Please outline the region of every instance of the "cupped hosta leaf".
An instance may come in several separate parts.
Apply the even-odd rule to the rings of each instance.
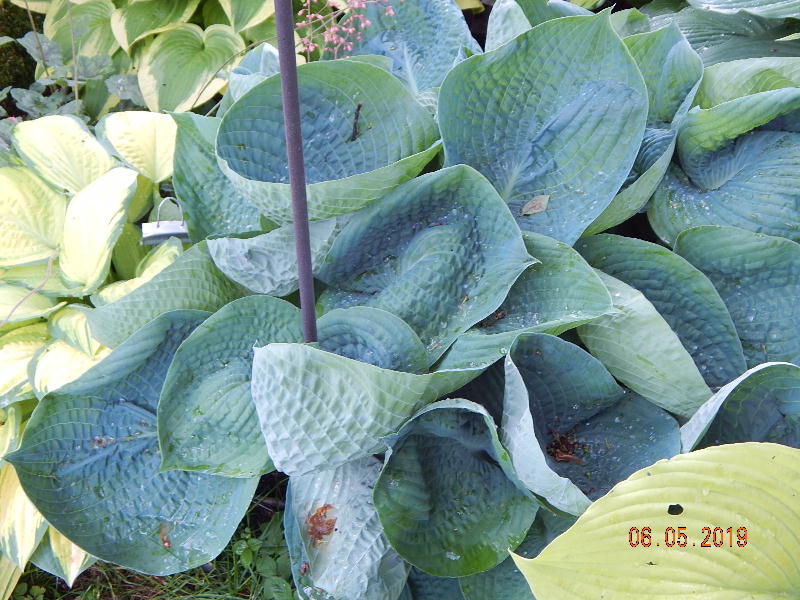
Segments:
[[[98,123],[96,132],[99,138],[105,141],[130,165],[145,177],[157,183],[171,177],[173,170],[173,157],[175,148],[176,128],[175,121],[168,115],[142,111],[128,111],[109,114]]]
[[[472,37],[462,14],[454,2],[441,2],[437,0],[419,0],[415,2],[406,2],[402,0],[390,0],[380,3],[368,3],[359,11],[370,23],[360,33],[354,47],[355,54],[373,54],[387,56],[392,59],[392,72],[409,86],[414,94],[439,86],[447,73],[454,65],[465,58],[465,48],[475,55],[481,52],[480,47]]]
[[[506,551],[519,545],[534,519],[538,506],[517,479],[508,454],[501,446],[492,417],[481,406],[469,401],[458,399],[437,402],[424,409],[387,442],[390,446],[383,469],[374,489],[374,501],[387,538],[400,555],[412,564],[432,575],[450,577],[465,576],[494,567],[506,557]]]
[[[47,522],[28,498],[22,488],[16,473],[12,465],[4,462],[0,467],[0,505],[4,507],[0,517],[0,555],[4,555],[12,560],[20,569],[24,569],[27,563],[48,527]]]
[[[591,267],[568,245],[543,235],[531,232],[522,232],[527,251],[542,262],[528,267],[516,281],[503,302],[495,312],[456,340],[453,347],[458,352],[494,352],[497,360],[507,353],[513,342],[521,334],[527,332],[543,332],[558,334],[614,310],[609,292]]]
[[[712,395],[696,365],[676,334],[644,294],[612,276],[597,272],[611,293],[617,313],[600,317],[578,328],[578,334],[591,353],[598,358],[615,377],[636,392],[657,405],[681,417],[687,418]]]
[[[81,548],[102,559],[148,573],[167,574],[201,565],[217,555],[225,547],[251,500],[257,480],[224,478],[188,472],[159,472],[160,459],[155,425],[157,400],[172,354],[183,339],[208,314],[198,311],[175,311],[160,317],[148,324],[78,380],[41,400],[29,422],[19,449],[6,458],[14,465],[27,494],[49,522]]]
[[[742,343],[748,367],[771,361],[800,362],[800,309],[797,299],[800,294],[800,245],[785,239],[758,234],[732,227],[697,227],[680,234],[674,250],[703,272],[712,282],[727,306]]]
[[[750,441],[774,442],[800,448],[800,373],[800,367],[787,363],[766,363],[753,368],[722,388],[705,404],[696,413],[681,429],[683,451],[687,452],[698,447]]]
[[[258,83],[279,72],[278,51],[274,46],[265,42],[260,44],[246,53],[239,64],[231,70],[227,92],[221,102],[217,115],[222,115],[227,111],[231,104],[237,100]]]
[[[204,30],[196,25],[185,23],[160,34],[143,49],[138,72],[139,86],[149,109],[153,111],[186,111],[209,100],[227,83],[218,75],[220,70],[227,65],[229,60],[244,49],[244,43],[231,27],[224,25],[212,25]],[[161,4],[156,0],[151,0],[150,4]],[[148,18],[152,20],[152,12]]]
[[[149,35],[172,29],[188,20],[197,7],[199,0],[175,0],[165,3],[158,0],[136,0],[116,9],[111,17],[111,27],[116,38],[121,47],[127,52],[133,43]]]
[[[576,247],[593,266],[635,288],[649,300],[674,332],[691,355],[708,385],[713,388],[717,388],[732,380],[746,369],[742,346],[728,310],[711,282],[702,272],[678,255],[661,246],[632,238],[604,234],[581,239]],[[650,335],[643,329],[643,336]]]
[[[398,600],[464,600],[464,597],[459,586],[459,578],[441,577],[430,575],[414,567],[409,570],[406,587]]]
[[[67,585],[71,586],[80,574],[97,560],[72,542],[50,525],[47,530],[41,542],[31,557],[31,562],[40,569],[62,579]]]
[[[77,57],[95,57],[99,55],[111,56],[119,47],[112,32],[110,21],[114,6],[111,0],[86,0],[79,2],[68,0],[55,0],[47,12],[43,24],[44,36],[58,44],[64,57],[70,57],[71,62]]]
[[[103,347],[93,354],[88,354],[76,348],[62,340],[58,339],[50,342],[38,351],[28,365],[28,375],[34,394],[40,399],[50,392],[56,390],[77,378],[108,355],[111,350]]]
[[[114,347],[118,345],[141,326],[162,313],[179,309],[190,309],[215,311],[225,304],[245,294],[244,290],[224,277],[214,265],[204,242],[195,245],[150,280],[118,300],[97,308],[88,317],[93,336],[104,345]]]
[[[497,193],[481,175],[467,166],[460,165],[415,178],[353,218],[336,239],[317,276],[330,286],[319,300],[325,308],[362,304],[380,308],[397,315],[410,325],[426,345],[431,363],[440,357],[459,334],[497,309],[513,283],[531,261],[513,218]]]
[[[491,181],[508,204],[522,229],[538,231],[571,245],[610,202],[629,174],[642,139],[647,113],[647,90],[634,60],[610,25],[608,13],[595,16],[557,19],[543,23],[492,52],[470,58],[454,68],[446,78],[439,93],[439,119],[447,164],[466,163],[478,169]],[[547,197],[547,204],[534,209],[527,208],[538,197]],[[527,68],[535,61],[541,68]],[[493,119],[482,119],[489,112]]]
[[[255,477],[273,469],[264,443],[251,393],[251,380],[254,346],[275,342],[301,342],[303,338],[298,309],[285,301],[267,296],[249,296],[234,301],[221,308],[194,331],[177,350],[163,387],[158,412],[158,426],[162,458],[162,469],[182,469],[238,477]]]
[[[268,0],[261,2],[253,2],[249,0],[218,0],[221,6],[234,30],[238,32],[244,29],[255,26],[264,21],[274,14],[274,0]]]
[[[63,302],[59,303],[41,294],[20,286],[4,284],[0,281],[0,317],[3,324],[23,321],[39,317],[45,316],[63,306]]]
[[[62,238],[66,200],[62,195],[54,191],[30,170],[20,167],[2,167],[0,171],[0,189],[4,190],[0,198],[0,267],[28,264],[43,261],[57,254],[57,250]]]
[[[71,304],[48,316],[47,331],[51,337],[60,339],[89,355],[93,355],[100,349],[101,345],[91,334],[87,316],[88,312],[91,312],[91,308],[87,306],[78,304]]]
[[[800,59],[793,57],[770,57],[739,60],[716,64],[705,69],[702,82],[695,101],[703,110],[747,95],[800,85]]]
[[[298,74],[306,171],[309,215],[312,220],[321,220],[359,210],[419,173],[438,151],[436,127],[432,117],[397,79],[382,69],[362,61],[339,60],[310,63],[299,67]],[[223,170],[243,194],[269,218],[281,224],[289,223],[291,219],[287,165],[279,78],[273,76],[255,86],[231,106],[222,119],[216,141],[216,152]]]
[[[289,478],[284,523],[292,564],[292,570],[296,586],[307,600],[325,600],[332,598],[347,600],[376,600],[397,599],[405,586],[407,567],[403,560],[391,546],[384,535],[372,498],[372,490],[381,469],[381,463],[375,457],[365,457],[337,468],[308,475]]]
[[[115,166],[115,162],[105,149],[92,135],[84,123],[75,117],[63,115],[50,115],[43,117],[18,123],[12,131],[12,139],[15,148],[25,163],[39,174],[56,190],[65,190],[70,193],[75,194]]]
[[[126,221],[128,206],[135,190],[137,177],[136,172],[130,169],[119,167],[109,171],[78,192],[68,204],[64,221],[64,231],[59,266],[61,278],[67,285],[80,286],[85,294],[94,291],[107,277],[113,248]]]
[[[732,13],[742,11],[761,16],[771,18],[796,17],[800,10],[800,1],[796,0],[688,0],[689,4],[700,9]]]
[[[172,117],[177,124],[177,132],[173,182],[176,196],[181,203],[189,233],[193,241],[198,241],[212,234],[227,234],[260,229],[260,212],[243,197],[221,171],[214,157],[214,142],[220,122],[219,118],[205,117],[192,113],[172,113]]]
[[[487,571],[460,579],[460,586],[465,600],[487,600],[491,598],[502,598],[502,600],[535,600],[525,579],[517,568],[510,556],[499,565]],[[545,508],[540,508],[534,522],[523,541],[514,551],[519,556],[526,558],[533,558],[539,554],[545,546],[574,523],[575,518],[556,515]]]
[[[42,323],[20,327],[0,336],[0,363],[3,367],[0,371],[0,408],[33,396],[32,391],[28,378],[27,369],[30,361],[38,350],[43,347],[49,338],[46,324]]]
[[[207,240],[209,252],[217,266],[226,276],[254,292],[279,296],[286,296],[298,288],[298,273],[294,229],[293,225],[286,225],[261,235],[248,238],[222,238]],[[310,222],[309,227],[312,268],[316,269],[325,257],[339,229],[335,218],[330,220]]]
[[[691,597],[736,600],[746,597],[756,600],[792,599],[800,587],[800,570],[796,569],[800,542],[796,535],[786,533],[800,529],[800,511],[796,500],[800,492],[799,450],[775,444],[751,443],[720,446],[680,455],[638,471],[589,508],[568,531],[556,539],[533,560],[514,557],[538,600],[561,600],[566,597],[587,598],[604,596],[621,600]],[[632,548],[629,536],[638,544]]]

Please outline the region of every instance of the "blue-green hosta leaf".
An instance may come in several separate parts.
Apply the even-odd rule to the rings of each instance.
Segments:
[[[368,456],[333,469],[290,478],[287,493],[284,525],[291,558],[294,581],[303,598],[307,600],[395,600],[405,587],[407,566],[384,536],[372,498],[372,490],[381,470],[381,463],[374,457]]]
[[[459,578],[441,577],[430,575],[414,567],[410,568],[406,587],[399,600],[465,600],[459,585]]]
[[[298,267],[295,243],[294,226],[289,224],[260,235],[248,238],[222,238],[207,240],[209,252],[217,266],[226,276],[254,292],[279,296],[285,296],[298,289]],[[309,227],[312,268],[317,269],[327,253],[339,229],[336,219],[310,222]]]
[[[213,24],[204,30],[192,23],[185,23],[161,33],[143,49],[138,70],[138,83],[148,108],[153,111],[186,111],[209,100],[227,84],[226,80],[219,76],[220,71],[240,52],[244,50],[244,41],[228,25]],[[157,0],[150,0],[147,4],[162,4]]]
[[[709,386],[716,389],[735,378],[747,368],[740,340],[727,308],[711,282],[702,272],[680,257],[662,246],[631,238],[604,234],[581,239],[576,247],[593,266],[637,289],[652,303],[689,352]]]
[[[359,210],[419,173],[438,151],[436,127],[432,117],[413,97],[400,81],[382,69],[362,61],[341,60],[310,63],[299,67],[298,74],[303,131],[309,214],[311,220],[321,220]],[[223,170],[242,193],[268,217],[280,224],[291,223],[291,212],[279,77],[273,76],[255,86],[231,106],[222,119],[216,141],[216,152]]]
[[[255,477],[273,469],[265,447],[250,389],[254,346],[275,342],[301,342],[303,338],[298,309],[285,301],[267,296],[249,296],[234,301],[221,308],[195,330],[178,348],[165,380],[158,409],[158,427],[162,457],[162,469],[182,469],[236,477]]]
[[[0,362],[3,366],[0,376],[0,407],[4,407],[33,396],[32,390],[27,373],[28,364],[38,350],[42,348],[48,341],[47,324],[40,323],[17,328],[0,336]]]
[[[517,0],[497,0],[493,6],[488,19],[485,48],[487,52],[496,49],[510,40],[532,28],[531,24]]]
[[[197,311],[177,311],[162,316],[148,324],[77,381],[42,399],[27,426],[20,448],[6,458],[14,464],[25,492],[51,524],[86,551],[100,558],[144,572],[167,575],[206,563],[225,547],[249,504],[258,480],[235,479],[183,472],[159,472],[160,457],[156,432],[156,405],[169,362],[178,345],[207,314]]]
[[[57,301],[21,286],[6,284],[0,280],[0,322],[5,323],[21,322],[39,317],[43,317],[64,306],[64,302],[57,303]]]
[[[517,0],[532,25],[538,25],[546,21],[567,16],[586,16],[591,15],[590,11],[567,0]]]
[[[453,347],[456,352],[494,354],[495,360],[503,357],[519,335],[526,332],[543,332],[558,334],[605,314],[613,312],[611,297],[605,286],[589,265],[568,245],[543,235],[531,232],[522,232],[527,251],[542,262],[530,266],[516,281],[503,302],[495,312],[457,339]]]
[[[703,272],[712,282],[727,306],[742,343],[745,357],[749,367],[772,361],[800,362],[800,307],[796,299],[800,296],[800,245],[785,239],[758,234],[732,227],[698,227],[680,234],[675,245],[675,251]]]
[[[96,128],[97,137],[109,144],[120,157],[141,174],[157,184],[172,176],[176,133],[176,123],[169,115],[143,111],[126,111],[112,113],[102,118]]]
[[[56,255],[62,238],[66,201],[62,195],[54,191],[33,172],[22,167],[2,167],[0,171],[0,187],[3,191],[0,201],[0,267],[23,265],[44,261]]]
[[[76,117],[63,115],[51,115],[18,123],[12,131],[12,139],[15,149],[26,165],[35,171],[55,189],[75,194],[115,166],[115,161],[101,144],[94,137],[83,122]]]
[[[616,11],[610,17],[612,26],[621,38],[625,38],[635,35],[645,33],[651,30],[649,17],[635,8]]]
[[[358,54],[373,54],[387,56],[392,60],[392,72],[408,86],[412,93],[417,94],[440,86],[445,76],[453,66],[465,58],[465,49],[476,55],[481,52],[480,47],[472,37],[462,14],[454,1],[420,0],[413,2],[402,0],[390,0],[383,2],[367,3],[360,11],[371,24],[359,32],[363,40],[355,43],[353,53]]]
[[[789,363],[765,363],[751,369],[721,389],[705,404],[694,415],[681,429],[683,451],[688,452],[697,447],[752,441],[773,442],[800,448],[800,367]]]
[[[609,203],[628,176],[642,140],[647,112],[647,90],[634,60],[610,25],[608,13],[595,16],[557,19],[543,23],[493,51],[464,61],[449,72],[440,91],[438,116],[444,144],[446,164],[467,163],[482,172],[500,192],[523,230],[533,230],[572,244]],[[532,63],[541,64],[541,68],[529,69]],[[483,119],[484,114],[493,114],[493,119]]]
[[[369,305],[396,314],[410,325],[426,345],[431,363],[440,357],[457,336],[498,308],[513,283],[531,261],[513,218],[497,193],[479,173],[463,164],[415,178],[353,218],[336,239],[317,277],[330,286],[319,299],[325,309],[356,304]]]
[[[742,11],[746,11],[751,14],[769,18],[796,17],[800,11],[800,1],[796,0],[688,0],[689,4],[698,9],[709,10],[726,13],[736,13]]]
[[[483,407],[469,401],[457,399],[437,402],[422,410],[388,441],[390,446],[383,469],[374,489],[374,501],[387,538],[398,553],[410,563],[432,575],[450,577],[464,576],[492,568],[506,558],[508,549],[519,545],[533,522],[538,506],[518,480],[508,454],[501,446],[493,420]]]
[[[173,310],[188,309],[215,311],[225,304],[245,294],[244,290],[227,279],[214,265],[204,242],[195,245],[150,280],[120,299],[95,309],[88,317],[93,336],[104,345],[114,348],[140,327],[160,314]]]
[[[232,104],[258,83],[279,72],[278,53],[277,48],[265,42],[260,44],[245,54],[240,63],[232,69],[229,78],[228,88],[219,108],[217,114],[222,116]]]
[[[174,158],[174,171],[173,182],[176,196],[181,204],[192,241],[198,241],[212,234],[229,234],[260,229],[260,212],[243,197],[221,171],[214,157],[214,146],[220,119],[211,117],[205,117],[192,113],[172,113],[172,117],[177,124],[177,134]]]
[[[113,33],[121,47],[127,52],[135,42],[149,35],[172,29],[189,20],[200,0],[174,0],[166,3],[155,0],[135,0],[115,10],[111,18],[111,25]]]
[[[488,600],[494,598],[505,600],[535,600],[526,581],[510,557],[495,568],[460,579],[460,586],[465,600]],[[527,558],[534,558],[554,539],[574,523],[575,519],[571,517],[559,516],[544,508],[540,508],[534,522],[522,543],[514,550],[515,554]]]
[[[793,57],[770,57],[739,60],[716,64],[705,69],[702,82],[695,101],[700,108],[705,109],[745,96],[762,92],[791,87],[800,86],[800,59]]]
[[[598,358],[617,379],[658,406],[684,418],[690,417],[712,394],[691,356],[676,334],[648,299],[639,291],[614,277],[597,272],[611,293],[616,313],[598,318],[578,328],[578,334],[591,353]]]

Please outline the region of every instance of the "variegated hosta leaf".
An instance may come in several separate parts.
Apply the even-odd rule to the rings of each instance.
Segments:
[[[63,190],[73,194],[77,193],[115,166],[115,161],[89,131],[85,124],[76,117],[61,115],[50,115],[43,117],[18,123],[12,131],[12,139],[15,149],[26,164],[40,175],[56,190]]]
[[[212,25],[204,30],[192,23],[185,23],[161,33],[143,49],[138,72],[139,87],[150,111],[186,111],[207,101],[223,88],[226,82],[219,74],[244,47],[241,37],[226,25]],[[148,4],[161,4],[159,0],[151,0]]]
[[[593,266],[637,289],[650,301],[691,355],[709,387],[716,389],[741,374],[746,368],[742,346],[729,312],[712,283],[702,272],[676,254],[661,246],[640,240],[613,235],[602,234],[581,239],[576,247]],[[647,329],[640,333],[647,337]]]
[[[35,399],[15,403],[0,409],[0,466],[4,465],[4,456],[15,449],[24,428],[24,424],[27,420],[36,403]]]
[[[181,204],[191,239],[196,242],[212,234],[222,235],[261,229],[260,222],[260,212],[239,193],[230,181],[221,171],[214,156],[214,145],[220,119],[212,117],[205,117],[192,113],[172,113],[172,117],[177,124],[177,133],[173,182],[176,196]]]
[[[796,569],[800,538],[788,533],[800,530],[800,509],[796,499],[800,493],[800,450],[776,444],[748,443],[719,446],[677,456],[642,469],[614,488],[608,495],[594,503],[567,532],[555,539],[532,561],[513,556],[538,600],[556,600],[605,596],[616,600],[663,599],[679,597],[713,598],[717,600],[737,600],[746,597],[756,600],[791,599],[800,587],[800,570]]]
[[[800,244],[781,238],[758,234],[732,227],[709,227],[693,228],[680,235],[676,241],[675,251],[704,273],[712,282],[727,306],[741,340],[748,367],[771,361],[800,362],[800,306],[797,301],[800,294]]]
[[[54,0],[47,12],[43,24],[43,32],[46,37],[59,45],[62,55],[69,58],[72,63],[75,57],[96,57],[100,55],[111,57],[119,47],[112,32],[110,20],[115,7],[111,0],[85,0],[78,2],[67,0]]]
[[[31,562],[40,569],[62,579],[68,586],[72,586],[78,576],[96,562],[95,558],[70,541],[51,525],[46,531],[44,537],[31,558]]]
[[[370,26],[364,27],[354,45],[353,53],[388,56],[392,61],[392,72],[405,83],[414,95],[439,86],[447,73],[455,64],[466,58],[466,49],[472,54],[479,54],[482,49],[472,37],[462,14],[453,2],[441,2],[437,0],[418,0],[412,3],[401,0],[390,0],[382,3],[368,3],[359,11],[370,22]]]
[[[237,477],[255,477],[273,469],[264,442],[250,390],[254,347],[273,342],[301,342],[303,338],[298,308],[274,297],[256,295],[239,299],[221,308],[195,330],[176,351],[162,389],[158,412],[160,446],[162,450],[162,469],[181,469]]]
[[[87,317],[90,307],[80,304],[70,304],[50,315],[47,322],[47,331],[51,337],[60,339],[86,354],[93,355],[101,348],[101,344],[92,336]]]
[[[290,553],[294,580],[297,588],[306,600],[326,600],[332,598],[347,600],[385,600],[398,598],[405,585],[407,566],[385,538],[372,498],[372,491],[381,469],[381,463],[376,458],[369,456],[332,469],[290,478],[287,494],[284,518],[285,533]]]
[[[609,22],[608,12],[597,16],[556,19],[526,32],[492,52],[470,58],[451,70],[440,89],[438,114],[447,164],[465,163],[481,171],[500,192],[523,230],[533,230],[571,245],[610,202],[629,174],[641,143],[647,115],[647,91],[638,68]],[[540,64],[542,68],[527,68],[532,63]],[[483,119],[484,114],[493,114],[493,119]]]
[[[290,224],[254,237],[240,238],[232,237],[207,240],[209,252],[217,266],[226,276],[254,292],[279,296],[285,296],[298,289],[298,274],[294,227]],[[313,269],[318,269],[340,229],[335,218],[323,221],[316,221],[309,224],[311,258]]]
[[[0,324],[19,322],[45,316],[63,306],[64,302],[58,303],[52,299],[21,286],[5,284],[0,279]]]
[[[16,587],[17,583],[22,575],[22,570],[16,566],[16,564],[5,556],[0,553],[0,598],[10,598]]]
[[[57,254],[57,250],[62,238],[66,201],[62,195],[54,191],[32,171],[21,167],[2,167],[0,171],[0,187],[3,191],[0,197],[0,267],[6,267],[29,264],[44,261]]]
[[[405,320],[426,344],[430,363],[438,359],[458,335],[497,309],[513,283],[531,261],[513,218],[497,193],[481,175],[467,166],[460,165],[416,178],[352,218],[336,239],[317,276],[329,286],[319,300],[324,309],[360,304],[387,310]]]
[[[173,168],[173,157],[175,149],[176,127],[175,121],[168,115],[144,111],[114,112],[106,116],[98,123],[96,131],[99,138],[109,144],[119,156],[142,175],[154,182],[158,183],[172,176]]]
[[[189,20],[200,0],[176,0],[165,3],[158,0],[136,0],[115,10],[111,18],[111,26],[114,34],[121,47],[127,52],[135,42],[149,35],[172,29]]]
[[[0,408],[34,396],[29,382],[27,369],[30,361],[38,350],[46,344],[49,337],[46,323],[40,323],[17,328],[0,336],[0,363],[3,367],[0,371]]]
[[[28,365],[28,376],[35,395],[40,399],[50,392],[56,390],[77,378],[103,359],[110,353],[110,348],[100,347],[96,353],[90,354],[76,348],[62,340],[58,339],[51,341],[37,352]]]
[[[306,173],[309,215],[311,220],[321,220],[359,210],[419,173],[438,151],[436,140],[438,136],[433,118],[391,73],[360,60],[320,61],[302,65],[298,69]],[[291,222],[288,174],[279,78],[273,76],[255,86],[235,102],[223,117],[217,137],[216,150],[221,167],[245,197],[271,219],[280,224]]]
[[[43,536],[48,526],[43,517],[27,497],[21,486],[14,468],[11,464],[4,462],[0,467],[0,506],[4,507],[0,515],[0,556],[5,556],[12,560],[20,569],[24,569],[27,563]]]
[[[93,336],[104,345],[111,347],[117,346],[140,327],[157,316],[171,310],[188,309],[215,311],[225,304],[245,294],[244,290],[224,277],[213,264],[205,243],[200,242],[192,247],[151,279],[118,300],[97,308],[90,313],[88,318]]]
[[[501,446],[493,420],[481,406],[465,399],[439,401],[424,409],[388,440],[390,446],[383,469],[374,489],[374,501],[387,538],[398,553],[410,563],[430,574],[449,577],[464,576],[492,568],[507,557],[507,549],[518,547],[533,522],[538,506],[517,478],[506,450]]]
[[[670,326],[642,293],[614,277],[598,272],[611,293],[614,305],[618,312],[598,318],[578,328],[578,334],[585,345],[617,379],[658,406],[684,418],[690,417],[712,394],[691,356]]]
[[[259,2],[253,2],[250,0],[218,0],[230,23],[236,32],[258,25],[270,17],[274,14],[274,0],[266,0]]]
[[[216,556],[227,544],[251,500],[257,480],[224,478],[180,471],[162,473],[156,431],[156,404],[169,363],[180,341],[208,315],[199,311],[176,311],[154,319],[78,380],[43,398],[27,425],[21,447],[7,457],[16,469],[26,493],[48,521],[72,541],[99,558],[148,573],[167,574],[198,566]]]

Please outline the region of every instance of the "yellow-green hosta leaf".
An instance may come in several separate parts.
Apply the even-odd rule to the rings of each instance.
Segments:
[[[135,189],[137,177],[136,171],[120,167],[109,171],[76,194],[67,207],[64,230],[63,248],[59,264],[63,280],[68,284],[82,286],[87,293],[97,288],[107,276],[113,248],[126,221],[128,206]]]
[[[108,114],[98,123],[96,131],[99,138],[108,142],[125,161],[142,175],[157,183],[165,180],[172,176],[174,151],[177,128],[175,122],[169,115],[143,111],[127,111]]]
[[[64,580],[70,587],[79,575],[97,560],[69,540],[51,525],[47,530],[40,544],[31,558],[31,562],[39,568]]]
[[[10,452],[16,449],[23,430],[23,426],[33,409],[36,402],[35,400],[28,400],[30,401],[18,402],[4,408],[0,409],[0,465],[4,464],[3,457]]]
[[[23,287],[0,282],[0,323],[9,323],[23,321],[44,316],[63,306],[64,302],[58,303],[52,299]]]
[[[46,264],[38,264],[13,267],[6,270],[0,270],[0,280],[5,282],[22,286],[30,290],[35,290],[39,293],[52,298],[58,298],[68,296],[82,295],[80,289],[66,285],[61,281],[59,276],[58,261],[55,260]]]
[[[274,0],[262,0],[255,2],[252,0],[218,0],[230,24],[237,33],[244,29],[258,25],[273,15],[275,11],[274,4]]]
[[[128,52],[132,44],[144,37],[171,29],[188,20],[197,7],[199,0],[171,0],[167,2],[160,0],[137,0],[115,10],[111,16],[111,27],[115,37],[124,50]]]
[[[36,119],[18,123],[12,131],[12,141],[16,150],[25,163],[43,177],[53,188],[75,194],[115,166],[115,161],[90,132],[84,123],[75,117],[63,115],[50,115]]]
[[[0,553],[11,559],[20,569],[24,569],[30,557],[39,543],[47,528],[47,524],[43,517],[28,498],[21,486],[15,470],[10,463],[3,463],[0,467],[0,505],[3,509],[0,513]]]
[[[27,368],[30,361],[36,352],[45,345],[48,339],[47,324],[41,323],[18,328],[4,334],[0,339],[0,394],[0,406],[6,406],[13,403],[31,396],[32,392],[31,387],[28,381]]]
[[[63,340],[58,339],[52,341],[42,348],[32,360],[29,366],[29,378],[35,395],[40,399],[48,393],[61,387],[77,378],[103,359],[110,353],[110,348],[102,347],[92,356],[75,348]]]
[[[11,560],[0,554],[0,599],[6,600],[10,598],[22,574],[22,570],[17,567]]]
[[[90,307],[80,304],[71,304],[55,312],[48,318],[47,329],[51,337],[61,339],[77,349],[90,355],[94,355],[102,345],[92,337],[89,326],[86,311],[92,311]]]
[[[531,561],[512,555],[538,600],[605,598],[617,600],[700,598],[707,600],[795,600],[800,589],[800,536],[800,450],[770,443],[745,443],[713,447],[660,461],[631,475],[590,507],[567,532],[561,535]]]
[[[244,43],[229,25],[211,25],[205,31],[193,24],[183,24],[160,35],[143,50],[138,76],[139,86],[150,111],[186,111],[208,100],[226,84],[225,80],[217,76],[221,68],[231,65],[228,60],[244,49]]]
[[[0,267],[28,264],[43,261],[57,253],[57,249],[61,240],[66,203],[64,196],[54,191],[33,172],[23,167],[2,167],[0,171],[0,249]]]

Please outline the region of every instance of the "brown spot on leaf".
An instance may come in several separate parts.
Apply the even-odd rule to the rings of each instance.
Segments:
[[[336,522],[336,518],[327,518],[328,511],[333,509],[333,505],[326,504],[316,509],[306,520],[307,530],[307,534],[315,546],[323,541],[325,537],[330,535],[334,530]]]
[[[536,195],[524,204],[520,210],[520,216],[526,216],[541,212],[543,212],[548,206],[550,195]]]

